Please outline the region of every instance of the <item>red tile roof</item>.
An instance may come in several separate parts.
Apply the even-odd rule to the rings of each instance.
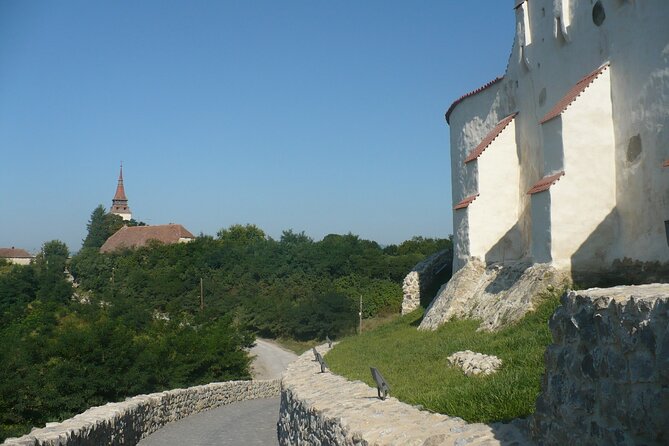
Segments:
[[[591,73],[587,75],[574,85],[555,105],[539,122],[542,124],[561,115],[576,99],[579,95],[583,93],[588,86],[604,71],[609,67],[608,62]]]
[[[109,237],[100,249],[100,252],[111,252],[119,249],[130,248],[137,248],[147,245],[150,240],[155,240],[167,244],[177,243],[181,238],[196,238],[180,224],[169,224],[167,225],[143,226],[137,226],[131,227],[125,226]]]
[[[450,124],[450,116],[455,107],[466,98],[473,96],[485,90],[503,79],[503,75],[502,77],[498,77],[481,87],[462,96],[453,102],[445,114],[446,121]]]
[[[33,258],[33,256],[23,249],[18,249],[13,247],[11,248],[0,248],[0,258]]]
[[[518,113],[513,113],[500,121],[483,139],[480,144],[475,147],[470,153],[464,161],[465,164],[474,160],[478,158],[484,151],[499,135],[509,124],[515,117]]]
[[[479,195],[480,194],[476,194],[465,198],[457,204],[455,205],[453,209],[456,210],[465,208],[469,206]]]
[[[113,198],[113,201],[128,201],[127,197],[124,190],[123,177],[122,165],[121,165],[119,177],[117,187],[115,194]]]
[[[531,189],[526,194],[533,194],[545,191],[547,190],[560,179],[561,176],[565,175],[565,171],[561,171],[557,173],[543,178],[533,185]]]
[[[669,167],[669,159],[665,160],[665,161],[663,165],[663,167]]]

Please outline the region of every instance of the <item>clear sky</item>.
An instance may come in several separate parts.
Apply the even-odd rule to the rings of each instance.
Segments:
[[[353,233],[383,244],[398,243],[415,235],[446,238],[452,231],[449,136],[443,113],[456,98],[504,73],[514,34],[513,0],[453,1],[449,0],[413,1],[364,0],[143,1],[44,1],[0,0],[0,247],[14,246],[36,251],[46,240],[61,239],[75,252],[80,248],[92,210],[101,203],[109,210],[122,160],[124,168],[125,188],[134,217],[149,224],[181,223],[193,233],[213,234],[234,223],[254,223],[277,239],[285,228],[304,232],[317,240],[330,233]]]

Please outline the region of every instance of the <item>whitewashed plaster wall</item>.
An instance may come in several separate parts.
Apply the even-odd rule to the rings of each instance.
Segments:
[[[28,258],[20,257],[17,257],[13,258],[4,258],[10,263],[20,265],[29,265],[33,259],[33,258],[26,257]]]
[[[615,145],[611,104],[610,81],[610,70],[606,68],[563,114],[552,121],[562,121],[562,140],[565,175],[551,188],[551,227],[552,239],[551,250],[554,266],[565,269],[599,270],[618,256],[613,241],[617,239],[617,223],[614,212],[616,195],[614,149]]]
[[[497,111],[500,101],[498,94],[499,82],[467,100],[470,113],[463,115],[453,113],[450,118],[451,126],[450,140],[451,148],[451,163],[452,203],[457,205],[462,199],[477,194],[478,170],[476,163],[463,164],[465,159],[471,150],[477,146],[485,136],[499,121]],[[459,270],[470,257],[470,234],[468,213],[469,209],[453,210],[454,246],[454,253],[453,272]],[[500,119],[507,115],[499,114]]]
[[[461,162],[470,150],[478,144],[495,122],[513,111],[520,111],[515,123],[518,157],[521,163],[520,190],[525,192],[544,175],[543,135],[540,120],[580,79],[606,62],[610,62],[610,88],[614,143],[611,148],[615,155],[617,238],[611,241],[607,258],[630,258],[645,261],[669,262],[669,249],[665,235],[664,220],[669,219],[669,168],[662,168],[663,160],[669,159],[669,20],[669,0],[598,0],[606,15],[599,27],[593,20],[594,0],[532,0],[523,3],[523,11],[517,10],[517,33],[504,79],[491,87],[461,100],[450,113],[453,203],[459,202],[476,179],[464,178]],[[530,196],[521,192],[519,196],[519,228],[523,246],[519,248],[530,258],[530,240],[538,222],[532,219]],[[457,234],[457,224],[464,218],[454,211],[455,272],[469,256],[468,246],[457,242],[467,238],[466,234]],[[526,35],[525,24],[529,24],[529,40]],[[509,1],[510,9],[517,2]],[[522,43],[531,42],[523,48]]]
[[[457,271],[463,267],[469,258],[469,230],[468,209],[453,209],[453,245],[454,249],[453,258],[453,272]]]
[[[532,240],[531,249],[531,255],[533,260],[538,263],[550,263],[552,260],[551,205],[551,191],[547,190],[533,195],[531,199],[531,218],[533,223],[531,229],[531,236]]]
[[[632,2],[621,9],[631,20],[621,21],[614,17],[613,23],[621,35],[611,46],[612,76],[612,93],[614,106],[616,149],[617,183],[617,211],[620,217],[621,256],[647,261],[652,260],[669,260],[668,248],[664,228],[664,220],[669,219],[669,170],[661,168],[663,159],[669,158],[669,28],[669,1],[656,1]],[[641,150],[636,157],[633,140],[637,134]],[[638,38],[629,38],[636,34]]]
[[[518,220],[519,166],[516,151],[515,132],[515,122],[511,121],[477,159],[467,164],[476,164],[478,169],[478,197],[469,207],[470,255],[492,262],[496,262],[519,258],[522,254],[518,249],[519,241],[513,229]]]

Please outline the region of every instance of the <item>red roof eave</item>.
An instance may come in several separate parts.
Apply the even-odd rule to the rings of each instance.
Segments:
[[[518,113],[517,112],[508,116],[503,119],[485,136],[481,142],[477,147],[473,149],[464,161],[465,165],[466,164],[478,158],[485,150],[502,132],[511,122],[516,117]]]
[[[465,198],[457,204],[455,205],[453,209],[455,210],[467,208],[479,195],[480,194],[476,194]]]
[[[557,182],[561,177],[565,175],[564,170],[559,172],[545,177],[541,179],[530,188],[530,190],[526,193],[530,195],[548,190],[551,186]]]
[[[466,94],[462,96],[453,102],[445,113],[445,117],[446,121],[450,124],[450,116],[452,112],[458,104],[467,98],[475,95],[487,89],[502,80],[505,77],[501,76],[489,82],[481,87]]]
[[[609,67],[609,63],[606,63],[584,77],[575,84],[554,106],[540,121],[541,125],[561,115],[592,83],[596,79],[603,73],[603,71]]]

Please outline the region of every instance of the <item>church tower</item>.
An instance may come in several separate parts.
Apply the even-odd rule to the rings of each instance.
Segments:
[[[119,177],[116,192],[113,198],[112,202],[112,206],[110,212],[112,214],[120,215],[126,221],[131,219],[132,217],[131,211],[128,205],[128,200],[124,190],[123,177],[122,164],[121,164]]]

